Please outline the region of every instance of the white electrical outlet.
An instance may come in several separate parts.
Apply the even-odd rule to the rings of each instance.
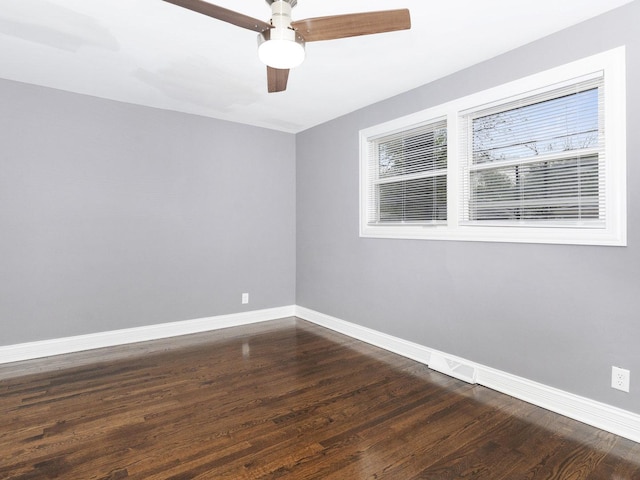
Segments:
[[[248,304],[249,302],[249,293],[242,293],[242,304]]]
[[[612,377],[611,386],[612,388],[626,392],[629,392],[630,388],[630,371],[628,370],[613,366],[612,369]]]

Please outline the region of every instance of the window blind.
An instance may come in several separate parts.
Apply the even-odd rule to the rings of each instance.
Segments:
[[[368,193],[367,220],[369,224],[429,224],[446,222],[447,206],[447,133],[446,120],[440,120],[368,140]]]
[[[461,172],[462,222],[467,224],[529,226],[535,225],[560,226],[603,227],[606,221],[605,198],[603,77],[597,76],[512,101],[506,101],[488,108],[464,112],[461,116],[461,133],[462,167]]]

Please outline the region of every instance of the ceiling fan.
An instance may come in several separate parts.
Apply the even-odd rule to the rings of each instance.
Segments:
[[[267,74],[268,92],[280,92],[286,89],[290,69],[301,64],[305,56],[305,42],[328,40],[409,29],[411,25],[409,9],[378,11],[311,18],[303,20],[292,21],[291,14],[292,8],[297,5],[297,0],[265,0],[272,8],[271,22],[265,22],[225,8],[200,0],[163,0],[176,5],[258,33],[258,54],[261,61],[267,65]]]

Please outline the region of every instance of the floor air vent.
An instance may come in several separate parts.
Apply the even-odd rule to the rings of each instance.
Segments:
[[[469,383],[476,384],[476,370],[474,366],[451,359],[437,353],[432,353],[428,364],[429,368],[439,372],[453,377]]]

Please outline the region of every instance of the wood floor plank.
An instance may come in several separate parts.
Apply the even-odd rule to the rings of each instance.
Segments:
[[[640,480],[640,445],[475,385],[470,385],[430,370],[426,366],[294,318],[283,320],[139,344],[0,366],[0,480],[47,479],[51,478],[111,480],[280,479],[360,480],[372,478],[398,480],[421,478],[436,480],[469,478],[498,480],[537,479]]]

